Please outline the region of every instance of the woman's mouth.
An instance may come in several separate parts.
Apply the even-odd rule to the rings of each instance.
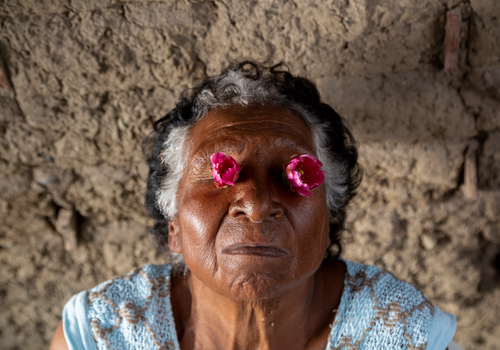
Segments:
[[[223,254],[234,255],[239,255],[237,254],[246,255],[255,255],[265,257],[285,257],[289,255],[283,250],[275,246],[261,245],[237,244],[233,244],[226,248],[222,252]]]

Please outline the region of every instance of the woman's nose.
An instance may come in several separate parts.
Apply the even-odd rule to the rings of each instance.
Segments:
[[[247,216],[249,220],[255,223],[261,222],[268,218],[277,219],[281,218],[284,213],[284,208],[277,202],[273,199],[275,196],[271,183],[262,178],[248,178],[246,179],[238,179],[233,188],[236,194],[235,200],[234,200],[229,209],[229,215],[232,217],[237,217],[241,215]]]

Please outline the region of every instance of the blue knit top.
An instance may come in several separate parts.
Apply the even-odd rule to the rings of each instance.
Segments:
[[[431,303],[426,296],[413,286],[374,266],[359,264],[342,259],[347,268],[341,300],[330,334],[326,350],[340,349],[345,350],[351,349],[370,350],[401,349],[444,350],[451,341],[456,329],[456,321],[455,316],[442,311]],[[75,295],[67,303],[63,312],[63,328],[66,341],[70,350],[138,349],[145,350],[180,350],[170,299],[170,282],[172,265],[165,265],[147,265],[124,276],[107,281],[89,290]]]

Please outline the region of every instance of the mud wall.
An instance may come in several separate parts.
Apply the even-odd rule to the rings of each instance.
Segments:
[[[420,287],[438,306],[458,316],[457,342],[467,349],[500,349],[500,2],[493,0],[446,0],[400,1],[368,0],[225,1],[8,0],[0,3],[0,310],[0,349],[47,348],[63,307],[71,295],[139,265],[164,262],[169,258],[156,250],[147,232],[151,221],[142,206],[147,172],[140,146],[155,121],[173,107],[180,92],[206,76],[218,72],[229,60],[244,56],[271,62],[286,61],[294,72],[315,80],[325,99],[346,118],[360,144],[360,153],[365,172],[362,188],[350,211],[345,257],[383,267]],[[446,30],[450,14],[455,15],[457,28]],[[454,39],[455,49],[445,54],[444,42]],[[457,60],[452,68],[443,65],[451,57]]]

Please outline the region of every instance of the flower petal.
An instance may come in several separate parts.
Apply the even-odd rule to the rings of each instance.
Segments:
[[[228,158],[223,152],[219,152],[211,155],[210,159],[212,163],[212,175],[218,188],[227,188],[233,186],[238,177],[242,167],[233,159],[230,154]]]
[[[319,186],[324,182],[325,176],[325,172],[321,170],[322,164],[317,158],[307,154],[305,155],[298,155],[292,156],[292,159],[288,163],[284,165],[285,176],[289,183],[291,190],[298,192],[301,196],[313,197],[309,190]]]

